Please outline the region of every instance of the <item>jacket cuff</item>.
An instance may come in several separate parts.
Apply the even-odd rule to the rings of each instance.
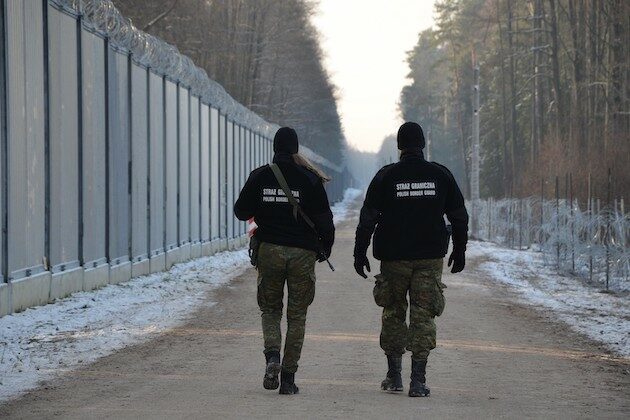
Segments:
[[[370,236],[367,236],[364,232],[357,231],[355,245],[353,255],[354,257],[361,256],[366,256],[367,252],[370,242]]]

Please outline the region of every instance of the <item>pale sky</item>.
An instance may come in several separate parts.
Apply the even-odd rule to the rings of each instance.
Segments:
[[[363,151],[377,151],[384,137],[396,132],[401,122],[398,110],[400,90],[407,82],[408,67],[405,61],[407,51],[411,50],[416,43],[419,32],[433,25],[433,0],[320,0],[319,12],[313,21],[322,35],[321,44],[326,56],[325,63],[339,92],[339,106],[345,134],[350,144]]]

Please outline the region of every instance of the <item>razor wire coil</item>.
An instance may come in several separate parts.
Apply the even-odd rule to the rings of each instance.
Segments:
[[[622,291],[630,290],[630,215],[625,212],[622,199],[618,204],[603,207],[594,199],[587,205],[580,205],[577,199],[572,201],[566,199],[544,200],[531,197],[520,199],[479,200],[477,207],[477,216],[475,236],[479,239],[492,242],[515,249],[528,249],[542,252],[544,261],[549,265],[556,267],[559,272],[573,274],[604,287],[608,281],[610,289]]]

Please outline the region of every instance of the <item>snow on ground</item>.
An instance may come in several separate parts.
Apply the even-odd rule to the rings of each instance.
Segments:
[[[344,200],[334,205],[331,209],[332,210],[335,224],[349,217],[350,208],[353,202],[359,198],[363,193],[363,191],[357,189],[349,188],[344,191]]]
[[[585,284],[582,280],[557,274],[553,269],[544,264],[542,254],[537,252],[506,249],[487,242],[469,242],[467,255],[487,260],[479,265],[477,269],[489,275],[493,279],[508,285],[518,294],[520,300],[530,305],[550,310],[560,320],[566,323],[574,330],[594,340],[602,343],[611,350],[623,356],[630,357],[630,307],[627,294],[609,294]]]
[[[0,317],[0,401],[14,397],[36,386],[39,381],[50,379],[56,374],[96,360],[126,346],[148,340],[157,334],[182,323],[193,310],[200,305],[214,305],[204,300],[207,292],[213,288],[226,283],[243,272],[250,265],[247,250],[225,252],[176,265],[170,271],[136,278],[128,282],[88,292],[80,292],[51,304],[29,309],[23,312]],[[336,224],[347,217],[350,204],[362,193],[358,190],[346,190],[344,200],[332,207]]]
[[[183,321],[193,308],[202,302],[204,295],[209,289],[225,283],[239,274],[246,268],[249,260],[246,249],[232,252],[225,252],[176,265],[170,271],[142,277],[117,285],[110,285],[96,291],[80,292],[54,303],[0,318],[0,400],[7,399],[35,386],[39,380],[50,378],[56,371],[91,362],[127,345],[144,341],[158,333]]]

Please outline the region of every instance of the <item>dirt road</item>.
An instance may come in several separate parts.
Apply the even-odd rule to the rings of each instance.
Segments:
[[[297,379],[301,392],[298,396],[282,396],[262,388],[263,354],[255,292],[255,271],[249,270],[230,284],[212,293],[207,300],[220,303],[201,307],[185,325],[144,344],[125,349],[80,370],[72,372],[0,408],[0,418],[300,418],[630,418],[630,360],[611,359],[597,345],[573,334],[551,317],[511,303],[509,291],[478,276],[473,260],[463,275],[445,275],[447,306],[445,313],[438,321],[438,347],[430,356],[427,378],[433,392],[430,398],[408,398],[406,394],[392,395],[379,391],[379,384],[385,372],[386,362],[378,344],[380,311],[372,302],[371,291],[372,283],[355,275],[351,262],[355,220],[349,220],[339,228],[334,254],[337,271],[332,274],[323,263],[318,266],[317,295],[309,314],[306,339]],[[405,392],[408,386],[409,361],[404,357]]]

